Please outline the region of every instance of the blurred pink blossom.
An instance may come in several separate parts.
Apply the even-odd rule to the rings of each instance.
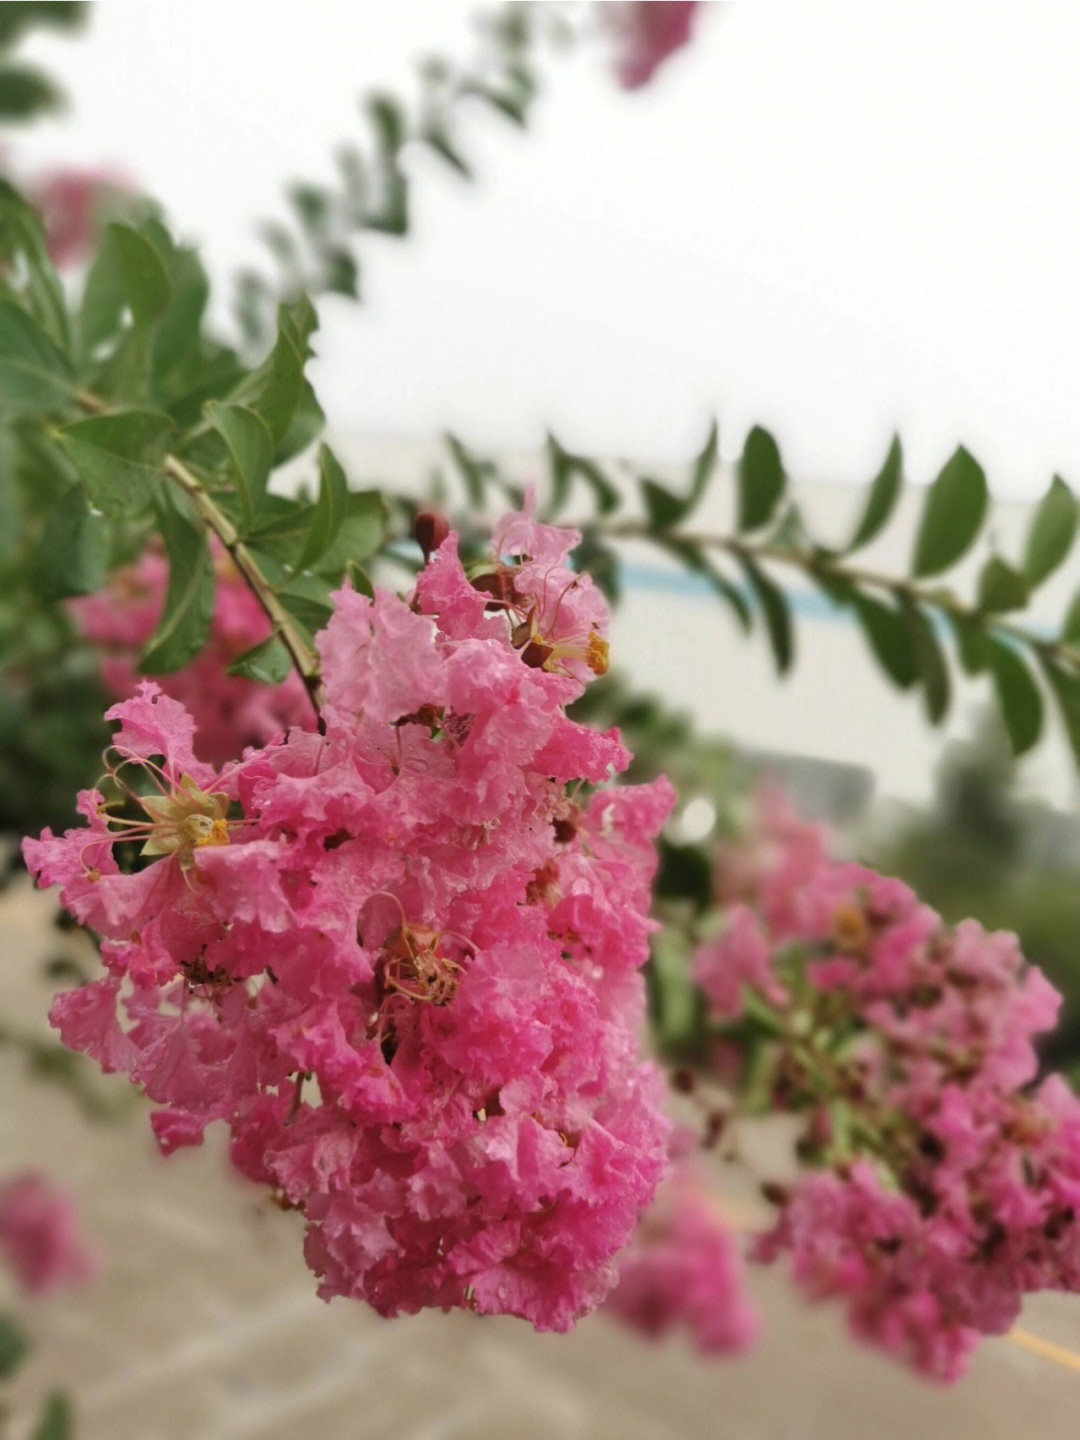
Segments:
[[[697,4],[694,0],[678,0],[674,3],[659,3],[655,0],[637,0],[637,3],[612,3],[601,6],[602,19],[615,41],[615,67],[619,84],[626,89],[638,88],[649,82],[657,69],[666,58],[689,42]]]
[[[111,172],[65,166],[60,166],[38,172],[26,181],[27,197],[39,212],[45,229],[47,251],[57,269],[74,264],[86,258],[96,245],[101,230],[104,212],[113,207],[118,198],[131,192],[131,184]]]
[[[0,1184],[0,1250],[22,1288],[34,1294],[91,1279],[97,1274],[100,1263],[98,1256],[80,1234],[77,1213],[72,1203],[35,1172],[24,1172]]]
[[[619,1260],[619,1280],[606,1305],[610,1313],[649,1337],[659,1337],[677,1326],[685,1326],[702,1354],[736,1354],[754,1342],[760,1330],[759,1317],[745,1290],[738,1239],[691,1166],[684,1163],[664,1182],[652,1207],[646,1214]]]

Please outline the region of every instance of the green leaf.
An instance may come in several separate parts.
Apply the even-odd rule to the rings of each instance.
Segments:
[[[753,559],[746,555],[739,555],[739,560],[750,586],[754,592],[763,612],[778,672],[783,675],[790,667],[793,655],[793,639],[790,614],[786,599],[780,590]]]
[[[740,530],[753,530],[767,523],[784,489],[785,478],[778,448],[772,436],[762,428],[755,426],[748,435],[737,468],[739,492],[737,525]]]
[[[911,637],[918,673],[924,688],[924,698],[928,716],[933,723],[939,722],[948,709],[950,689],[947,669],[943,652],[932,622],[912,600],[905,598],[901,602],[906,623]]]
[[[36,321],[19,305],[9,300],[0,300],[0,413],[16,414],[29,411],[55,411],[70,405],[76,389],[69,361]]]
[[[236,387],[228,399],[255,412],[267,423],[277,448],[284,441],[304,392],[304,364],[311,352],[307,341],[315,323],[309,304],[306,309],[281,305],[278,314],[278,333],[274,346],[267,358]]]
[[[470,505],[474,508],[481,508],[485,502],[489,485],[494,483],[496,476],[496,466],[490,461],[473,454],[453,433],[445,432],[445,439],[462,479]]]
[[[258,512],[266,489],[273,461],[274,441],[269,427],[264,419],[254,411],[239,405],[210,401],[205,408],[209,422],[221,435],[228,450],[236,477],[244,513],[249,523]]]
[[[1042,727],[1043,709],[1042,698],[1027,666],[1013,647],[995,636],[988,634],[987,639],[990,666],[1003,715],[1014,753],[1018,755],[1030,749],[1038,739]]]
[[[212,360],[208,355],[207,337],[203,334],[203,319],[209,298],[209,279],[196,252],[190,248],[174,247],[164,256],[171,289],[170,305],[158,322],[154,334],[152,352],[152,371],[156,384],[168,387],[171,407],[179,397],[178,391],[206,382],[207,375],[233,357],[228,348],[215,346]]]
[[[657,543],[681,560],[691,571],[702,576],[714,590],[731,606],[745,634],[750,631],[752,620],[750,608],[743,594],[725,575],[714,566],[702,548],[687,540],[671,536],[657,536]]]
[[[1077,591],[1070,603],[1062,624],[1060,635],[1061,640],[1070,644],[1080,643],[1080,591]]]
[[[1080,511],[1075,497],[1065,482],[1055,475],[1035,514],[1029,531],[1023,569],[1030,586],[1037,586],[1064,560],[1075,537]]]
[[[1050,657],[1041,654],[1043,670],[1054,692],[1075,759],[1080,765],[1080,676],[1066,669]]]
[[[611,604],[617,604],[622,594],[620,556],[614,548],[603,544],[593,529],[585,528],[581,542],[574,552],[573,561],[575,569],[589,574]]]
[[[288,189],[288,197],[298,213],[301,223],[306,231],[317,235],[325,232],[328,227],[332,213],[332,199],[331,192],[325,188],[302,183],[295,183]]]
[[[70,351],[71,338],[67,303],[60,280],[48,254],[43,227],[39,215],[8,182],[0,179],[0,259],[14,266],[20,257],[25,266],[26,277],[23,298],[38,322],[66,356]]]
[[[870,542],[882,530],[894,508],[902,487],[902,453],[899,438],[894,436],[884,463],[871,486],[865,510],[859,525],[845,550],[848,553]]]
[[[307,378],[302,376],[299,391],[299,397],[284,435],[275,447],[274,465],[281,464],[305,448],[320,435],[325,425],[325,415]]]
[[[407,182],[400,166],[398,156],[406,137],[407,129],[404,113],[394,100],[383,96],[369,97],[366,107],[375,131],[376,146],[369,172],[368,201],[362,214],[365,229],[402,236],[408,229]]]
[[[460,151],[454,144],[445,128],[440,123],[431,123],[422,133],[420,138],[464,178],[469,180],[472,176],[472,170]]]
[[[1031,593],[1026,577],[995,555],[988,559],[980,574],[978,597],[979,609],[988,612],[999,613],[1025,607]]]
[[[313,567],[318,573],[336,578],[349,567],[371,556],[384,541],[388,520],[388,510],[380,492],[372,491],[350,492],[347,498],[347,512],[326,552]]]
[[[359,265],[352,253],[343,244],[327,244],[319,246],[320,280],[321,287],[330,294],[341,294],[353,299],[359,299]]]
[[[280,684],[286,679],[292,667],[292,662],[287,649],[278,636],[272,635],[266,640],[246,651],[229,666],[227,674],[242,676],[270,685]]]
[[[0,7],[0,46],[10,46],[24,30],[37,24],[50,25],[61,28],[71,28],[85,23],[88,6],[84,3],[77,3],[73,0],[29,0],[25,4],[9,1]]]
[[[304,570],[323,555],[334,539],[347,513],[349,493],[344,471],[329,447],[324,444],[320,446],[318,458],[320,480],[318,496],[312,512],[304,544],[296,563],[297,570]]]
[[[91,510],[85,487],[77,483],[63,495],[48,515],[38,549],[35,582],[37,593],[47,601],[95,592],[105,583],[109,551],[109,529],[102,515]]]
[[[173,431],[172,421],[166,416],[152,411],[133,410],[91,417],[56,432],[56,438],[76,466],[85,481],[93,503],[106,514],[120,518],[141,514],[152,501],[155,481],[159,474]]]
[[[655,481],[643,477],[639,483],[649,522],[654,530],[664,530],[676,525],[683,513],[683,503],[681,499]]]
[[[180,669],[205,645],[213,611],[215,583],[213,563],[203,529],[190,515],[190,507],[175,494],[172,488],[161,485],[155,497],[159,526],[169,560],[169,582],[163,611],[141,661],[141,668],[147,675]]]
[[[619,493],[613,484],[606,478],[598,465],[586,457],[572,454],[563,449],[555,437],[549,432],[547,442],[553,489],[553,508],[557,510],[568,493],[570,481],[577,475],[593,490],[599,515],[608,514],[617,508],[619,503]]]
[[[678,1053],[688,1051],[700,1030],[702,1005],[700,996],[691,979],[684,941],[671,931],[665,930],[658,933],[653,943],[648,975],[650,1008],[657,1037],[664,1053]]]
[[[977,618],[972,618],[949,611],[949,617],[961,666],[968,675],[974,676],[985,672],[991,665],[989,636],[984,624]]]
[[[24,1332],[10,1316],[0,1315],[0,1378],[6,1378],[14,1371],[26,1355],[30,1347],[29,1339]]]
[[[374,599],[374,587],[369,575],[363,568],[349,560],[345,568],[345,578],[356,592],[364,595],[370,599]]]
[[[946,569],[958,560],[972,544],[984,519],[988,501],[988,494],[984,471],[963,447],[959,446],[928,490],[915,546],[912,573],[917,577],[936,574]]]
[[[305,639],[310,640],[325,627],[333,613],[333,608],[328,600],[321,599],[302,592],[299,587],[290,586],[278,592],[278,598],[294,620],[298,622],[305,632]]]
[[[911,629],[901,611],[863,592],[853,590],[850,599],[860,625],[873,653],[892,680],[902,689],[910,688],[914,684],[919,672]]]
[[[696,460],[690,489],[685,497],[677,495],[652,479],[641,478],[640,485],[650,523],[656,529],[665,529],[674,526],[686,517],[700,501],[717,460],[718,450],[718,429],[715,419],[711,424],[709,436],[701,453]]]
[[[74,1432],[73,1417],[71,1404],[67,1396],[60,1392],[52,1392],[48,1397],[37,1424],[31,1436],[31,1440],[73,1440]]]
[[[141,329],[160,316],[168,307],[171,291],[165,264],[152,243],[133,225],[114,219],[108,223],[87,277],[79,319],[79,330],[84,351],[89,354],[100,341],[115,334],[122,320],[125,309],[130,311],[134,326]]]
[[[41,71],[19,64],[6,64],[0,68],[0,120],[25,120],[45,109],[58,109],[63,103],[63,95]]]
[[[717,421],[713,419],[710,424],[710,430],[704,446],[695,461],[690,492],[688,497],[687,514],[691,511],[701,499],[716,467],[719,453],[719,433]]]

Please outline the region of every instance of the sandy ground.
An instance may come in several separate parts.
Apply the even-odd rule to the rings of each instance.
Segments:
[[[88,1289],[21,1307],[38,1345],[8,1396],[18,1417],[12,1440],[24,1440],[39,1397],[56,1381],[67,1384],[76,1404],[79,1440],[294,1440],[393,1436],[397,1440],[578,1440],[698,1440],[854,1440],[859,1437],[1013,1440],[1019,1435],[1074,1440],[1080,1430],[1080,1357],[1072,1368],[1014,1337],[985,1342],[964,1382],[945,1391],[848,1342],[837,1314],[795,1302],[781,1272],[755,1272],[752,1278],[766,1321],[766,1337],[748,1357],[732,1362],[702,1362],[679,1340],[649,1346],[601,1317],[591,1317],[567,1337],[538,1336],[518,1321],[430,1314],[389,1323],[348,1302],[320,1303],[301,1256],[299,1221],[266,1205],[257,1191],[227,1175],[218,1145],[160,1160],[141,1109],[122,1124],[91,1126],[54,1087],[25,1082],[19,1062],[4,1052],[0,1067],[8,1101],[0,1113],[0,1175],[31,1164],[47,1170],[79,1199],[88,1229],[108,1256],[104,1275]],[[50,901],[20,881],[0,899],[0,1013],[43,1030],[50,989],[41,963],[66,943],[50,925]],[[1080,1354],[1080,1298],[1036,1296],[1022,1319],[1027,1334]],[[734,1202],[745,1208],[748,1196],[728,1186]]]

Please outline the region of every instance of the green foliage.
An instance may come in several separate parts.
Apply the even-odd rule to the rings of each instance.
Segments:
[[[74,1435],[74,1424],[71,1403],[67,1396],[61,1392],[52,1392],[47,1398],[39,1419],[31,1436],[31,1440],[70,1440]]]
[[[202,648],[208,634],[214,600],[214,572],[205,530],[192,513],[184,497],[162,484],[156,488],[155,505],[158,525],[169,561],[169,579],[164,608],[141,661],[141,667],[148,675],[182,668]]]
[[[236,659],[229,668],[228,674],[243,676],[267,684],[274,685],[282,683],[290,673],[293,661],[279,636],[273,635],[266,640],[248,650]]]
[[[1042,727],[1043,709],[1042,697],[1028,668],[1016,647],[992,635],[987,635],[989,660],[1002,715],[1011,741],[1014,754],[1018,755],[1030,749],[1038,739]]]
[[[12,300],[0,299],[0,421],[25,413],[53,413],[70,404],[74,395],[73,372],[68,358],[27,310]]]
[[[92,509],[86,487],[76,483],[61,497],[46,518],[39,549],[35,585],[38,595],[48,601],[94,592],[103,586],[106,577],[110,544],[107,522],[101,513]]]
[[[784,490],[785,478],[777,444],[770,434],[759,427],[754,427],[747,437],[737,470],[739,492],[737,526],[742,531],[758,529],[769,521]]]
[[[705,446],[694,464],[689,492],[684,496],[680,496],[650,478],[642,478],[639,483],[645,508],[650,524],[657,530],[665,530],[685,519],[699,503],[714,472],[718,460],[719,434],[717,423],[713,421]]]
[[[64,95],[39,67],[14,59],[12,51],[27,31],[39,26],[49,26],[59,29],[75,29],[85,20],[86,6],[59,0],[55,3],[23,3],[19,0],[9,0],[0,7],[0,121],[24,123],[45,112],[54,111],[64,104]]]
[[[990,612],[1002,612],[1025,608],[1030,595],[1030,587],[1027,578],[998,556],[991,556],[985,564],[980,575],[978,589],[978,602],[980,609]]]
[[[786,479],[776,440],[760,427],[751,429],[735,467],[735,531],[704,534],[689,525],[714,487],[719,472],[717,430],[714,424],[682,490],[645,475],[635,481],[644,512],[640,519],[623,518],[624,489],[593,459],[566,451],[554,437],[548,438],[548,501],[538,518],[560,518],[577,482],[592,512],[574,521],[584,537],[577,557],[615,601],[621,591],[619,542],[648,541],[710,586],[746,632],[759,614],[779,672],[785,674],[795,659],[795,628],[783,581],[784,567],[806,576],[839,608],[849,612],[884,674],[901,689],[919,688],[928,718],[938,724],[948,712],[954,689],[948,640],[951,635],[960,669],[971,675],[988,674],[1012,743],[1019,754],[1036,744],[1044,728],[1045,706],[1037,674],[1044,675],[1080,764],[1080,591],[1069,608],[1057,642],[1021,625],[1012,617],[1028,605],[1033,589],[1064,562],[1079,527],[1080,505],[1057,476],[1035,514],[1020,566],[992,553],[979,569],[974,599],[966,602],[939,580],[978,541],[988,515],[988,491],[982,468],[960,447],[927,490],[919,521],[911,575],[872,574],[848,562],[847,556],[883,534],[896,509],[902,486],[902,450],[895,436],[861,507],[861,516],[846,547],[838,551],[808,537],[798,509],[785,499]],[[471,512],[482,511],[503,496],[515,503],[519,492],[494,462],[469,452],[459,440],[451,439],[451,454]],[[725,560],[741,573],[741,584],[722,568]]]
[[[789,607],[782,592],[749,554],[743,553],[738,556],[750,587],[759,605],[765,621],[778,672],[785,673],[792,663],[794,642]]]
[[[0,825],[17,830],[69,824],[75,793],[96,777],[106,733],[101,718],[107,703],[94,676],[98,662],[62,605],[66,597],[99,589],[111,566],[131,558],[157,533],[168,557],[170,577],[162,614],[142,662],[154,674],[186,664],[204,643],[213,609],[215,579],[207,532],[244,562],[282,636],[240,660],[238,670],[272,681],[284,675],[283,654],[307,645],[330,614],[330,593],[346,579],[370,591],[362,566],[384,542],[389,515],[379,493],[350,491],[340,464],[325,446],[320,453],[318,494],[283,497],[270,486],[274,467],[306,446],[322,426],[322,415],[305,373],[316,316],[303,296],[279,307],[276,340],[251,367],[205,331],[208,284],[195,252],[178,245],[149,208],[106,227],[79,294],[67,297],[49,264],[37,215],[10,185],[0,184],[0,502]],[[309,654],[308,683],[313,685],[316,662]]]
[[[340,530],[348,512],[348,487],[343,469],[328,447],[324,443],[320,447],[318,460],[320,481],[317,498],[312,510],[311,519],[296,564],[298,570],[306,570],[323,557]]]
[[[145,234],[126,222],[112,220],[107,225],[86,280],[78,320],[78,330],[83,354],[88,357],[102,340],[114,335],[124,319],[125,310],[129,311],[132,330],[138,330],[160,317],[169,306],[171,290],[165,265],[157,250]]]
[[[911,573],[917,577],[939,574],[960,559],[973,542],[984,519],[988,502],[988,492],[984,472],[964,448],[959,446],[928,490],[914,551]]]
[[[0,66],[0,120],[10,121],[27,119],[43,111],[61,108],[63,99],[62,94],[44,74],[35,68],[20,64],[13,63]]]
[[[12,298],[24,305],[33,320],[65,356],[71,351],[71,335],[67,304],[61,284],[47,252],[42,224],[35,211],[7,181],[0,179],[0,260],[12,270],[20,267],[25,270],[25,288],[22,294],[8,286]],[[0,280],[0,294],[4,284]]]
[[[265,419],[256,411],[234,403],[208,401],[205,408],[209,424],[220,433],[227,447],[244,519],[250,525],[262,507],[273,462],[274,437]]]
[[[1029,586],[1034,587],[1047,578],[1065,559],[1076,535],[1079,510],[1075,497],[1061,478],[1054,475],[1049,489],[1037,509],[1028,537],[1023,572]]]
[[[366,132],[360,144],[343,144],[336,153],[337,183],[332,185],[292,184],[288,191],[290,222],[266,221],[259,229],[276,265],[276,278],[248,269],[238,279],[237,313],[250,340],[264,336],[273,306],[282,295],[338,293],[358,299],[360,280],[357,240],[366,232],[402,237],[409,231],[411,215],[410,184],[404,157],[409,149],[426,149],[462,179],[472,179],[474,168],[468,152],[465,118],[478,105],[520,127],[538,90],[532,54],[550,26],[545,7],[507,6],[481,19],[487,30],[481,55],[471,63],[459,64],[440,59],[425,59],[420,68],[420,94],[412,107],[384,94],[368,96],[360,105]]]
[[[604,474],[601,466],[587,457],[570,453],[564,449],[553,435],[548,434],[547,445],[551,479],[552,511],[557,514],[569,496],[572,481],[578,477],[592,493],[598,514],[607,516],[618,508],[620,498],[618,489]]]
[[[903,611],[898,607],[879,600],[871,594],[852,587],[848,598],[872,652],[887,674],[900,689],[908,689],[914,684],[919,674],[919,669],[912,632]]]
[[[0,1380],[9,1377],[18,1367],[30,1349],[29,1338],[12,1317],[0,1314]]]
[[[903,481],[901,444],[898,437],[894,436],[884,464],[871,485],[862,518],[845,550],[848,553],[867,544],[877,536],[889,519],[900,496]]]
[[[108,516],[118,519],[137,516],[148,510],[154,501],[155,483],[176,428],[167,415],[152,411],[127,410],[91,417],[74,423],[57,432],[56,438],[73,462],[87,489],[94,505]]]
[[[37,25],[48,25],[56,28],[73,29],[85,23],[88,7],[81,3],[73,3],[69,0],[8,0],[0,9],[0,47],[7,48],[19,39],[25,31]]]

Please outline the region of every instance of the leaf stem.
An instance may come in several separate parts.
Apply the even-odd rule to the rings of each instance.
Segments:
[[[163,463],[164,471],[187,495],[201,521],[219,540],[258,600],[271,623],[273,633],[279,637],[304,685],[320,723],[323,692],[318,655],[303,636],[264,575],[230,519],[218,506],[199,479],[175,456],[167,455]]]

